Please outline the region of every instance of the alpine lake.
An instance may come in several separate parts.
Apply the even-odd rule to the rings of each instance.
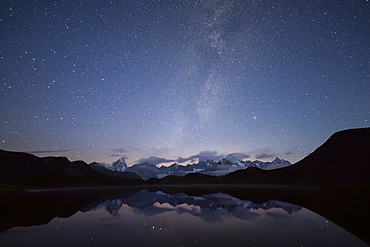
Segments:
[[[370,228],[362,223],[366,217],[361,210],[357,210],[362,199],[354,200],[357,196],[346,192],[339,195],[329,190],[324,191],[315,187],[289,188],[291,187],[231,186],[210,187],[204,186],[172,186],[168,187],[140,187],[74,188],[49,190],[34,190],[19,192],[1,192],[0,219],[0,246],[54,246],[172,246],[298,246],[369,246],[366,231]]]

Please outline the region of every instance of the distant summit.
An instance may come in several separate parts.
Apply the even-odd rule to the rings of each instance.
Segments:
[[[120,159],[111,166],[107,167],[103,165],[96,162],[89,164],[90,167],[96,171],[102,174],[114,177],[136,180],[143,180],[140,176],[135,173],[126,171],[125,167],[126,163],[125,163],[124,159]],[[118,168],[115,171],[114,168]]]
[[[125,171],[127,169],[127,165],[124,158],[120,158],[120,159],[113,163],[113,165],[109,167],[106,168],[113,171],[117,171],[121,172]]]

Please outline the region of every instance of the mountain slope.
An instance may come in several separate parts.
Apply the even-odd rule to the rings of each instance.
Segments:
[[[334,134],[321,146],[314,151],[314,152],[295,164],[295,166],[299,167],[303,170],[301,171],[309,174],[301,174],[301,180],[309,182],[321,181],[336,182],[356,182],[370,179],[370,128],[364,128],[360,129],[354,129],[341,131]]]
[[[300,161],[291,166],[274,170],[267,171],[263,171],[256,169],[248,169],[244,171],[237,171],[224,176],[216,181],[222,183],[261,183],[288,184],[325,184],[370,181],[370,163],[369,159],[370,149],[370,128],[364,128],[360,129],[353,129],[341,131],[334,134],[322,145],[309,155]]]
[[[101,177],[101,175],[97,172],[88,166],[85,162],[81,161],[77,161],[71,162],[67,158],[63,157],[50,157],[40,158],[34,155],[26,153],[6,151],[0,149],[0,177],[17,177],[40,176],[55,176],[78,177]]]
[[[143,180],[140,176],[133,172],[131,172],[112,170],[108,169],[98,163],[90,163],[89,166],[100,173],[111,176],[116,177],[124,178],[129,179],[139,180]]]
[[[105,174],[103,174],[95,170],[83,161],[76,161],[72,162],[64,157],[49,157],[41,158],[31,154],[25,153],[0,150],[0,186],[11,187],[17,187],[21,188],[28,187],[59,187],[82,186],[111,185],[117,185],[136,184],[142,179],[137,177],[136,174],[125,174],[124,176],[128,175],[128,177],[115,177]]]

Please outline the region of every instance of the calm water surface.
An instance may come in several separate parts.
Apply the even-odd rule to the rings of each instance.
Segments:
[[[319,215],[300,206],[278,201],[268,201],[261,203],[256,203],[239,199],[222,193],[215,193],[202,196],[188,196],[184,194],[167,194],[160,191],[152,192],[143,190],[132,196],[121,198],[111,198],[90,203],[68,218],[62,218],[56,217],[46,224],[26,227],[14,227],[0,234],[0,246],[156,246],[299,246],[367,246],[362,240]],[[27,210],[26,204],[23,210]]]

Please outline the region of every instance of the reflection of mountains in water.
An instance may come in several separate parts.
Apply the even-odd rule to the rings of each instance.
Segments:
[[[189,196],[183,193],[173,194],[167,194],[161,191],[154,192],[150,192],[144,189],[142,190],[132,197],[128,198],[118,198],[112,199],[102,202],[93,203],[80,210],[84,212],[104,207],[111,215],[117,215],[121,207],[125,204],[134,210],[134,212],[148,216],[164,213],[164,212],[175,211],[182,213],[186,212],[198,217],[202,218],[203,214],[217,210],[222,210],[226,211],[237,218],[244,219],[251,219],[258,215],[252,212],[259,209],[267,210],[274,208],[278,208],[283,210],[290,214],[298,211],[303,208],[300,206],[284,202],[272,200],[261,203],[255,203],[251,201],[244,201],[226,194],[220,193],[215,193],[202,196]]]
[[[128,207],[136,214],[158,214],[167,210],[176,213],[191,213],[203,220],[208,220],[217,214],[218,218],[212,221],[217,221],[228,216],[243,218],[253,217],[262,213],[252,209],[265,209],[277,207],[281,216],[289,215],[282,210],[289,212],[295,212],[301,209],[301,206],[320,215],[370,243],[369,230],[369,202],[368,197],[369,185],[361,185],[350,189],[342,187],[335,189],[331,188],[310,190],[300,187],[290,189],[279,187],[242,187],[236,186],[204,187],[200,186],[190,187],[183,186],[177,187],[150,187],[146,189],[153,191],[164,189],[168,194],[161,192],[150,193],[144,190],[137,191],[129,187],[83,188],[78,189],[42,190],[30,192],[25,191],[21,192],[1,191],[0,196],[0,220],[0,233],[16,226],[29,226],[46,224],[56,217],[67,218],[79,211],[86,211],[101,207],[105,208],[109,204],[108,211],[117,214],[122,206],[124,211]]]

